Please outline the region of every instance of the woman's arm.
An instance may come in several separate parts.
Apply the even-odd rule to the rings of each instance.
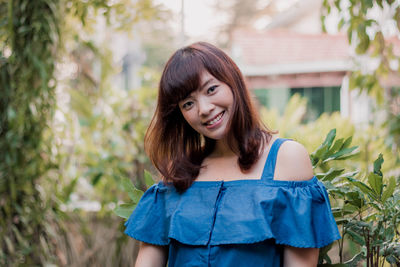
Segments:
[[[140,247],[135,266],[138,267],[165,267],[167,262],[168,250],[168,246],[159,246],[148,244],[149,243],[140,242]]]
[[[295,181],[308,180],[313,177],[313,171],[311,162],[307,150],[299,143],[292,141],[285,141],[279,150],[276,165],[274,180],[288,180]],[[288,246],[285,246],[284,251],[284,267],[313,267],[317,266],[319,254],[319,248],[300,248]]]
[[[317,248],[299,248],[287,246],[284,249],[284,257],[283,261],[284,263],[283,267],[313,267],[317,266],[319,254],[319,249]]]

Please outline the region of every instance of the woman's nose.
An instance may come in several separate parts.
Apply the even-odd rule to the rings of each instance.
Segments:
[[[199,115],[201,116],[205,116],[209,115],[214,108],[216,106],[209,101],[205,99],[200,99],[198,103],[199,107],[198,106]]]

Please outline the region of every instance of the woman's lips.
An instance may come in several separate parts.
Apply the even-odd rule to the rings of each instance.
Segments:
[[[221,123],[223,116],[225,112],[224,110],[223,112],[222,112],[217,115],[212,119],[208,121],[205,123],[204,123],[207,128],[210,129],[216,127]]]

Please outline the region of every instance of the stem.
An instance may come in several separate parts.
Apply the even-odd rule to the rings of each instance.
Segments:
[[[366,241],[367,257],[367,267],[370,267],[370,253],[369,238],[369,232],[368,230]]]
[[[368,241],[370,247],[369,256],[370,266],[373,267],[373,247],[371,247],[370,240],[370,232],[368,228],[368,239],[369,243]]]
[[[338,243],[339,247],[339,253],[340,263],[343,263],[343,244],[345,229],[344,224],[342,224],[342,230],[343,236],[339,241]]]

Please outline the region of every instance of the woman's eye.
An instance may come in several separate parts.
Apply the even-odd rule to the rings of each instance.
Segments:
[[[187,101],[189,102],[185,102],[182,106],[183,109],[189,109],[193,104],[193,102],[191,101]]]
[[[213,85],[215,86],[210,86],[212,87],[208,88],[207,93],[210,94],[214,92],[218,86],[217,85]]]

